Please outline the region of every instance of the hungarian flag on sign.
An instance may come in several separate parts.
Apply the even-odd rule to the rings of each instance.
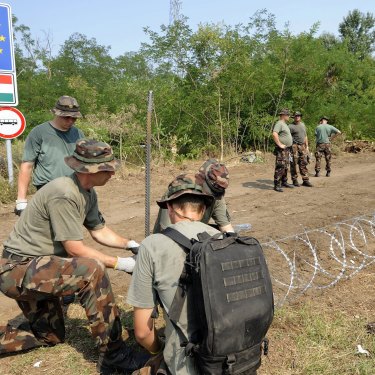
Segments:
[[[15,101],[15,84],[13,74],[0,74],[0,102],[7,104],[5,103],[13,104]]]

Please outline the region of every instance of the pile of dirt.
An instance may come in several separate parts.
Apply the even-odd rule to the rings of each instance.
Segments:
[[[346,152],[352,153],[367,152],[374,152],[375,150],[375,146],[374,142],[370,141],[362,140],[358,140],[356,141],[345,141],[345,145],[344,150]]]

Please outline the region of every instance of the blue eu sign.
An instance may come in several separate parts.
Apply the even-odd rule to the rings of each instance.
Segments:
[[[0,3],[0,71],[5,71],[14,72],[15,68],[13,50],[13,42],[12,27],[11,10],[9,5],[7,4]]]

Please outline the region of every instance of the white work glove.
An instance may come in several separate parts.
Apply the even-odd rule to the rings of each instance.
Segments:
[[[123,258],[121,257],[117,257],[117,261],[115,265],[114,269],[127,272],[128,273],[132,273],[135,266],[136,261],[136,256],[132,256],[130,257]]]
[[[138,251],[140,244],[139,245],[136,241],[132,240],[129,240],[126,246],[126,250],[127,249],[131,250],[134,255],[138,254]]]
[[[22,211],[26,208],[27,204],[27,199],[19,199],[21,200],[16,200],[16,205],[14,211],[15,214],[19,216],[21,215]]]

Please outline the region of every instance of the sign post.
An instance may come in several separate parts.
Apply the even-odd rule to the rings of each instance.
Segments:
[[[23,132],[26,124],[25,119],[21,112],[9,107],[18,106],[18,99],[17,82],[15,62],[14,51],[11,8],[9,4],[0,3],[0,111],[0,138],[6,139],[6,146],[9,184],[13,186],[13,167],[11,145],[11,139],[15,138]],[[1,106],[9,106],[7,108]]]
[[[8,167],[8,172],[9,184],[13,186],[13,165],[11,147],[11,139],[15,138],[22,134],[25,129],[26,125],[26,121],[24,116],[18,109],[10,107],[0,107],[0,137],[6,140],[7,163]]]

